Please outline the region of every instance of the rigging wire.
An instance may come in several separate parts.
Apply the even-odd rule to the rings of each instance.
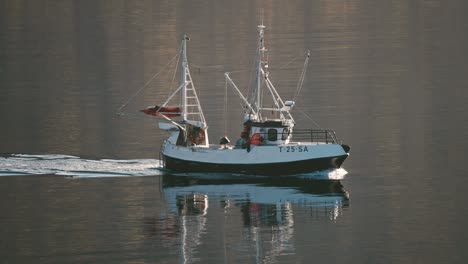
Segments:
[[[248,72],[253,72],[251,73],[255,72],[255,69],[249,69],[247,70],[241,70],[233,71],[229,71],[230,74],[233,73]]]
[[[323,130],[323,128],[316,122],[304,111],[296,106],[295,109],[296,110],[297,110],[310,120],[316,127]]]
[[[190,64],[196,68],[202,69],[209,68],[223,68],[227,65],[215,65],[203,66],[192,63]]]
[[[120,106],[116,112],[116,114],[120,116],[124,115],[124,113],[122,111],[123,107],[124,108],[138,95],[159,75],[179,56],[179,51],[162,69],[151,77],[135,94],[133,94],[121,107]]]
[[[282,69],[286,67],[292,63],[300,57],[300,55],[299,55],[295,57],[285,64],[278,68],[278,69]]]
[[[173,77],[171,82],[169,91],[171,92],[172,91],[175,79],[178,67],[181,56],[182,50],[180,47],[179,50],[176,56],[178,57],[177,59],[176,66],[174,72]]]
[[[305,77],[306,72],[308,67],[308,64],[310,56],[310,50],[307,51],[307,56],[299,79],[295,94],[293,98],[293,101],[295,101],[297,96],[299,95],[302,89]]]
[[[228,91],[228,87],[227,89],[228,83],[226,78],[225,81],[225,88],[224,105],[224,136],[228,135],[227,134],[227,113],[228,107],[227,108],[228,101],[228,97],[227,95]]]

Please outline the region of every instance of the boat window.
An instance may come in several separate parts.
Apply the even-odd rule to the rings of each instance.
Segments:
[[[288,128],[284,128],[282,132],[282,136],[281,138],[282,140],[286,140],[288,137],[290,132]]]
[[[268,132],[268,141],[276,141],[277,139],[277,130],[275,129],[269,129]]]

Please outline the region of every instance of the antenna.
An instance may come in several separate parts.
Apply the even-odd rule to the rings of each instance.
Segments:
[[[264,10],[262,7],[261,14],[261,25],[264,26]]]
[[[257,28],[265,28],[264,23],[264,8],[262,8],[261,11],[261,16],[260,14],[261,18],[260,16],[261,24],[257,26],[259,27]]]

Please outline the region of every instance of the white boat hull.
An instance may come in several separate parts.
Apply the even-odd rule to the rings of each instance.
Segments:
[[[222,148],[218,146],[209,148],[203,147],[185,147],[179,146],[166,142],[162,151],[164,164],[165,168],[174,172],[191,173],[228,173],[262,175],[291,175],[300,174],[329,169],[339,168],[348,155],[349,146],[337,144],[307,143],[292,143],[285,145],[261,146],[252,146],[250,150],[244,149],[234,149]]]

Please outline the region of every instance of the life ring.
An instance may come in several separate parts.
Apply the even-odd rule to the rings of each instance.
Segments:
[[[205,132],[203,129],[196,127],[195,128],[194,127],[190,133],[189,133],[188,137],[192,143],[198,145],[202,144],[205,140],[206,134],[205,136]]]
[[[254,145],[259,145],[263,144],[263,140],[264,140],[261,134],[260,133],[256,133],[254,134],[253,134],[250,140],[250,143]]]

